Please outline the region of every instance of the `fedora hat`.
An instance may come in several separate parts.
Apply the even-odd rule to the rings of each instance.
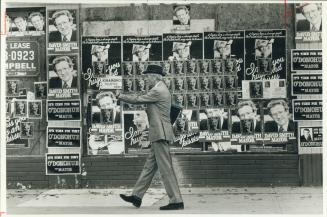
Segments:
[[[148,66],[144,72],[143,70],[143,74],[158,74],[164,76],[165,74],[163,73],[163,69],[162,67],[158,65],[151,64],[149,65]]]

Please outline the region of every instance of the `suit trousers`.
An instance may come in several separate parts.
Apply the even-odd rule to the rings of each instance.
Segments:
[[[169,145],[168,141],[164,140],[157,140],[159,141],[152,142],[149,156],[148,156],[143,169],[135,185],[132,195],[142,198],[149,187],[156,172],[159,169],[160,174],[169,198],[169,203],[178,203],[183,202],[178,184],[175,173],[173,169],[172,163],[172,159],[170,153]]]

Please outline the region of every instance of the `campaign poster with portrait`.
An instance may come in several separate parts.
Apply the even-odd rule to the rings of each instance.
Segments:
[[[87,116],[88,138],[88,154],[93,155],[103,155],[122,154],[125,152],[125,148],[123,140],[122,117],[122,112],[121,108],[120,101],[116,100],[120,90],[106,90],[104,91],[94,91],[88,95]]]
[[[42,100],[47,99],[47,93],[48,89],[47,86],[47,82],[45,81],[43,82],[34,82],[34,89],[35,99],[40,99]]]
[[[9,37],[6,42],[6,49],[5,53],[6,65],[6,76],[35,76],[40,73],[40,48],[37,40],[22,40],[18,41],[16,40],[12,40],[11,41]]]
[[[323,131],[322,126],[302,126],[304,127],[299,127],[299,137],[300,147],[322,147],[323,135]]]
[[[297,43],[320,42],[322,41],[322,4],[320,3],[311,3],[305,2],[307,3],[301,3],[295,4],[295,24],[296,34],[295,39]]]
[[[261,80],[282,79],[286,79],[286,29],[280,29],[278,30],[253,30],[245,31],[245,80]]]
[[[6,22],[5,27],[6,37],[32,36],[40,36],[45,35],[45,17],[46,13],[44,7],[30,7],[26,8],[23,7],[19,8],[6,8],[6,14],[5,18]]]
[[[203,59],[203,33],[192,33],[184,34],[173,33],[169,34],[163,34],[163,60],[176,61],[185,61],[191,59]]]
[[[322,100],[300,99],[294,99],[293,102],[293,106],[294,110],[293,115],[293,120],[296,121],[307,121],[305,120],[314,121],[321,121],[322,119],[322,107],[323,103]]]
[[[21,83],[21,81],[17,80],[6,80],[6,97],[17,97],[19,96],[19,92],[20,88],[19,87]]]
[[[306,49],[292,49],[291,52],[291,61],[292,59],[291,70],[293,71],[302,72],[308,73],[308,71],[316,71],[318,72],[322,70],[322,50]]]
[[[125,112],[124,113],[124,134],[125,148],[127,153],[139,152],[143,152],[147,151],[150,147],[149,134],[149,128],[148,117],[145,111],[127,111]]]
[[[291,75],[292,87],[292,94],[293,96],[302,95],[321,95],[322,93],[322,74],[313,74],[309,73],[311,74],[293,74]]]
[[[22,138],[21,129],[21,123],[27,120],[25,119],[27,118],[7,118],[6,121],[6,140],[7,148],[27,148],[29,147],[28,138]]]
[[[230,141],[230,131],[229,133],[230,126],[230,122],[229,109],[223,108],[210,108],[206,109],[200,110],[199,115],[199,119],[200,141],[219,141],[217,142],[226,141]]]
[[[47,24],[48,44],[48,53],[67,53],[78,52],[79,48],[79,15],[79,11],[76,9],[57,9],[53,10],[47,10],[47,18],[48,26]]]
[[[110,88],[111,84],[108,84],[108,77],[116,77],[121,76],[121,36],[106,36],[104,37],[82,37],[82,66],[83,74],[82,79],[88,88],[95,90],[106,89],[117,89],[116,87]]]
[[[273,80],[246,80],[242,81],[242,98],[245,99],[260,99],[279,98],[286,98],[287,96],[286,80],[284,79],[275,79]]]
[[[243,100],[240,100],[236,107],[231,109],[231,145],[262,145],[263,120],[262,113],[263,106],[261,100],[256,100],[247,99]]]
[[[173,13],[174,11],[173,20],[173,29],[176,30],[188,30],[190,29],[191,21],[190,13],[191,11],[191,6],[189,5],[173,5]]]
[[[237,75],[238,79],[238,87],[241,87],[241,82],[244,78],[244,31],[226,31],[222,32],[204,32],[204,59],[214,59],[213,71],[219,74],[228,75]]]
[[[203,150],[203,144],[199,142],[199,127],[198,123],[199,115],[199,110],[186,109],[179,113],[179,114],[174,124],[173,125],[173,131],[175,136],[175,140],[173,144],[172,146],[171,144],[171,149],[176,152],[181,151],[199,151]]]
[[[48,66],[48,99],[78,99],[80,96],[80,71],[78,61],[78,55],[66,54],[68,55],[49,55],[48,58],[49,65]]]
[[[280,98],[278,99],[264,100],[264,141],[265,145],[293,144],[294,148],[296,146],[297,126],[292,117],[292,108],[290,102],[284,98]]]
[[[31,119],[41,119],[43,117],[42,114],[42,100],[30,100],[27,102],[28,112],[28,118]]]
[[[123,61],[141,62],[154,61],[162,61],[162,36],[160,35],[153,35],[149,36],[123,36]]]

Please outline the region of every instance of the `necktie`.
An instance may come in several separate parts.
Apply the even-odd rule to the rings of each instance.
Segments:
[[[283,127],[280,127],[278,132],[284,132],[284,131]]]
[[[68,38],[65,36],[63,36],[63,41],[66,42],[68,41]]]
[[[69,88],[68,84],[65,82],[63,84],[63,88]]]

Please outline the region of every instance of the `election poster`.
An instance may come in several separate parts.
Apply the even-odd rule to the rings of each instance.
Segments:
[[[199,151],[203,150],[203,145],[199,141],[199,124],[198,126],[199,111],[197,110],[186,109],[181,112],[178,116],[174,124],[173,125],[173,130],[175,137],[175,139],[173,145],[171,145],[171,149],[176,152],[183,151]]]
[[[286,98],[287,96],[286,80],[284,79],[274,79],[272,80],[246,80],[242,81],[242,98],[245,99],[261,99],[280,98]]]
[[[304,147],[302,148],[309,147],[322,147],[323,135],[323,133],[322,126],[303,126],[299,128],[299,138],[298,140],[300,144],[300,147]]]
[[[314,121],[321,121],[322,119],[322,104],[323,106],[322,100],[318,100],[294,99],[293,102],[293,106],[294,110],[293,115],[293,120],[296,121],[303,121],[307,120]]]
[[[200,110],[199,117],[199,139],[201,142],[212,141],[218,142],[225,141],[223,142],[230,141],[230,116],[229,109],[223,108],[210,108],[206,109]]]
[[[76,9],[58,9],[54,10],[47,10],[47,18],[48,26],[47,24],[48,44],[48,53],[67,53],[78,52],[79,48],[79,11]]]
[[[307,72],[309,71],[318,71],[318,72],[322,70],[322,50],[306,49],[292,49],[291,52],[291,61],[292,59],[291,69],[292,71],[309,73]]]
[[[81,172],[81,162],[80,153],[75,153],[71,154],[46,154],[46,175],[65,175],[80,174]]]
[[[48,66],[48,99],[79,99],[80,95],[80,73],[78,61],[78,55],[66,54],[68,55],[49,55],[48,58],[49,65]]]
[[[261,80],[282,79],[286,79],[286,29],[281,29],[279,30],[245,30],[245,78],[247,80]]]
[[[19,80],[8,80],[10,79],[6,80],[6,97],[17,97],[19,96],[19,92],[20,88],[19,87],[21,83]]]
[[[261,101],[259,100],[244,99],[240,101],[235,108],[231,109],[231,145],[262,145],[263,139],[262,135],[263,131],[263,121],[262,112],[263,106]]]
[[[6,12],[5,21],[6,19],[5,32],[8,39],[13,37],[32,36],[40,36],[45,35],[45,18],[46,12],[44,7],[22,7],[18,8],[6,8]]]
[[[89,93],[88,97],[87,114],[88,140],[88,153],[91,155],[102,155],[123,154],[125,151],[125,147],[123,142],[122,113],[120,102],[117,100],[117,96],[121,90],[107,90],[105,91],[100,91]]]
[[[226,75],[237,75],[238,79],[238,87],[241,88],[241,83],[244,78],[244,43],[245,39],[244,35],[244,31],[226,31],[224,32],[204,32],[204,59],[213,59],[213,72],[216,73]]]
[[[48,90],[47,86],[47,82],[45,81],[43,82],[34,82],[34,89],[35,99],[39,99],[43,100],[47,99],[47,90]]]
[[[121,42],[121,36],[116,36],[94,37],[88,36],[90,37],[82,37],[82,70],[83,72],[82,79],[84,83],[87,88],[95,90],[108,89],[119,89],[114,84],[122,83],[116,79],[121,79]],[[115,80],[118,82],[111,82]]]
[[[173,11],[174,13],[172,21],[174,30],[178,30],[183,31],[190,30],[191,20],[190,14],[191,8],[191,6],[189,5],[173,5]]]
[[[290,103],[284,98],[277,99],[264,100],[264,145],[270,145],[275,146],[273,145],[293,144],[293,146],[296,146],[296,136],[297,128],[295,123],[292,118],[292,109]]]
[[[27,102],[28,114],[28,118],[31,119],[41,119],[43,117],[42,114],[42,101],[40,100],[30,100]]]
[[[79,127],[49,127],[48,125],[47,130],[47,148],[77,148],[81,147],[81,128]]]
[[[40,72],[40,53],[39,42],[36,40],[28,40],[26,39],[18,41],[16,40],[11,40],[8,38],[6,42],[6,49],[5,53],[6,65],[6,76],[37,76]]]
[[[322,42],[322,4],[320,3],[311,3],[307,2],[305,3],[301,3],[295,4],[295,24],[296,32],[295,41],[298,43]]]
[[[123,36],[123,61],[141,62],[154,61],[162,61],[162,36],[160,35],[153,35],[149,36]]]
[[[47,100],[47,121],[80,121],[81,119],[81,104],[80,100]]]
[[[321,95],[322,93],[322,74],[313,74],[309,73],[311,74],[293,74],[291,75],[292,81],[292,94],[293,96],[304,95]]]
[[[27,148],[29,147],[28,138],[22,138],[22,131],[21,124],[27,119],[21,118],[7,118],[6,121],[6,138],[7,148]]]
[[[203,33],[176,34],[172,33],[170,34],[163,34],[163,60],[176,61],[185,61],[191,59],[203,59]]]
[[[149,133],[149,126],[148,119],[147,115],[145,111],[127,111],[125,112],[124,113],[124,137],[126,152],[131,153],[142,151],[143,152],[150,148]]]

